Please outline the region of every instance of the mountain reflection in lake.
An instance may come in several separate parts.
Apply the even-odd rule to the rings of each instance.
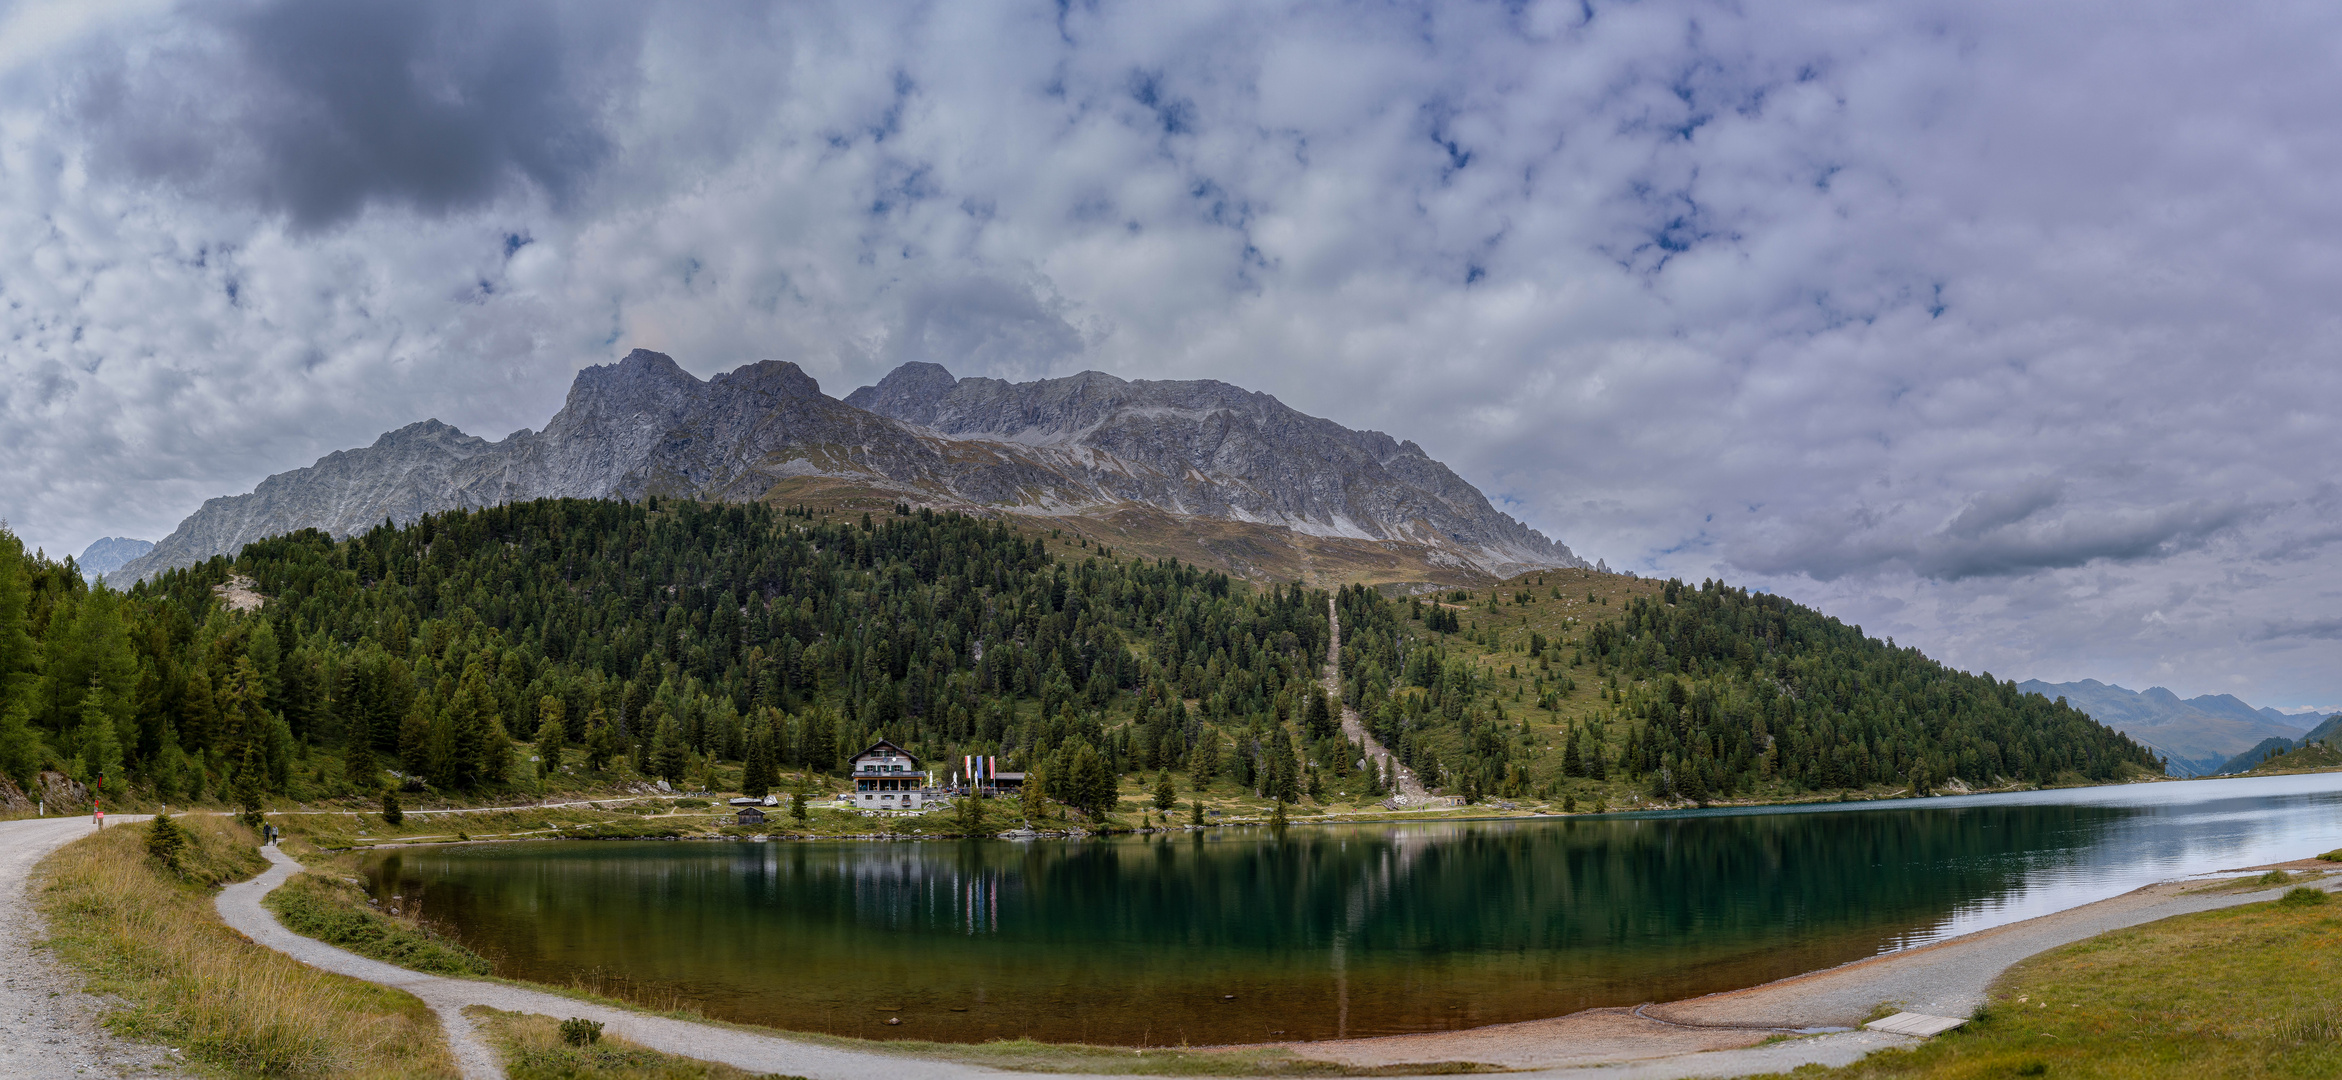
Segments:
[[[2342,847],[2342,777],[2324,776],[1867,804],[1821,812],[1739,812],[1443,824],[1295,827],[1280,840],[1263,828],[1092,841],[868,843],[550,842],[384,852],[369,865],[375,890],[422,898],[422,910],[494,960],[502,976],[596,987],[699,1008],[711,1017],[848,1035],[966,1041],[1018,1036],[1114,1044],[1179,1045],[1386,1034],[1478,1026],[1739,988],[2123,892],[2151,880]]]

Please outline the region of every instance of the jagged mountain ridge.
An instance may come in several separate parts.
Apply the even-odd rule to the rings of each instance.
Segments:
[[[2165,754],[2175,775],[2205,775],[2219,770],[2233,757],[2269,739],[2291,740],[2301,736],[2305,720],[2267,708],[2255,708],[2230,694],[2204,695],[2184,700],[2162,686],[2139,692],[2087,678],[2077,682],[2052,684],[2032,679],[2018,685],[2018,690],[2054,699],[2062,697],[2103,724],[2114,728]]]
[[[1521,566],[1577,565],[1569,552],[1492,507],[1481,493],[1416,446],[1375,431],[1356,431],[1290,409],[1274,397],[1216,381],[1130,381],[1097,372],[1020,384],[985,378],[955,379],[940,365],[912,362],[848,396],[844,402],[951,439],[980,441],[1048,454],[1062,472],[1087,475],[1098,499],[1149,504],[1176,512],[1278,525],[1311,535],[1423,543],[1462,541],[1488,549]]]
[[[369,447],[335,452],[308,467],[270,476],[251,493],[209,500],[150,552],[118,571],[126,580],[236,552],[254,540],[310,526],[343,537],[389,519],[403,524],[427,513],[533,499],[668,496],[743,501],[764,497],[783,481],[804,477],[843,478],[923,503],[1057,516],[1138,507],[1188,517],[1268,524],[1304,534],[1419,545],[1436,562],[1499,576],[1542,567],[1587,565],[1565,548],[1493,508],[1482,494],[1412,444],[1300,414],[1270,396],[1215,382],[1132,382],[1096,372],[1030,384],[955,378],[936,364],[909,364],[840,402],[791,362],[767,360],[700,381],[663,354],[637,349],[621,362],[581,370],[562,407],[541,432],[524,429],[494,443],[430,419],[385,434]]]

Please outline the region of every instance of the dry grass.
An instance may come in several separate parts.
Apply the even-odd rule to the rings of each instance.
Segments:
[[[569,1045],[560,1038],[557,1021],[549,1017],[500,1011],[475,1005],[465,1012],[477,1022],[481,1033],[505,1060],[508,1080],[756,1080],[757,1076],[731,1066],[676,1056],[638,1046],[613,1035],[603,1035],[598,1041],[583,1047]]]
[[[2342,1008],[2333,1003],[2335,988],[2342,985],[2342,908],[2314,890],[2299,888],[2282,900],[2169,919],[2108,934],[2044,954],[2015,967],[1995,985],[1988,1008],[1967,1026],[1908,1051],[1882,1053],[1842,1070],[1799,1070],[1797,1076],[1958,1079],[2017,1076],[2083,1077],[2320,1078],[2342,1075]]]
[[[212,886],[260,870],[253,833],[227,817],[180,818],[193,837],[182,859],[186,877],[171,875],[144,853],[147,826],[116,827],[69,845],[40,864],[35,890],[58,957],[89,975],[91,991],[118,995],[130,1004],[107,1022],[128,1037],[180,1046],[190,1058],[232,1076],[387,1078],[458,1076],[431,1012],[408,994],[321,972],[252,942],[220,922],[212,904]]]

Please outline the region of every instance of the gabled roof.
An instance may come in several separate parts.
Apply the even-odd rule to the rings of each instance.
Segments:
[[[921,759],[889,740],[881,739],[852,757],[849,762],[858,761],[864,758],[890,750],[895,754],[908,760],[913,771],[918,768]]]

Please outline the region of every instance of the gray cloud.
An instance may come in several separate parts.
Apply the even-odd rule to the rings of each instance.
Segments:
[[[576,367],[653,346],[704,373],[776,355],[844,391],[909,358],[1015,379],[1094,367],[1136,377],[1228,379],[1345,423],[1414,439],[1536,526],[1617,567],[1771,587],[1968,667],[2055,680],[2089,677],[2287,705],[2342,700],[2336,639],[2268,630],[2321,625],[2339,599],[2331,417],[2342,411],[2341,326],[2328,313],[2342,274],[2342,136],[2321,111],[2342,89],[2326,45],[2342,35],[2342,9],[2214,10],[2178,3],[1596,4],[921,5],[193,6],[160,14],[59,19],[64,3],[0,10],[0,475],[0,513],[54,551],[104,535],[159,535],[201,500],[427,415],[491,436],[547,418]]]
[[[75,116],[91,137],[95,164],[286,214],[303,228],[336,224],[378,202],[435,214],[479,206],[528,183],[560,203],[573,195],[611,151],[604,115],[610,97],[629,90],[640,15],[631,5],[521,2],[485,5],[439,0],[399,4],[269,1],[194,5],[183,34],[163,45],[104,54],[75,91]]]

